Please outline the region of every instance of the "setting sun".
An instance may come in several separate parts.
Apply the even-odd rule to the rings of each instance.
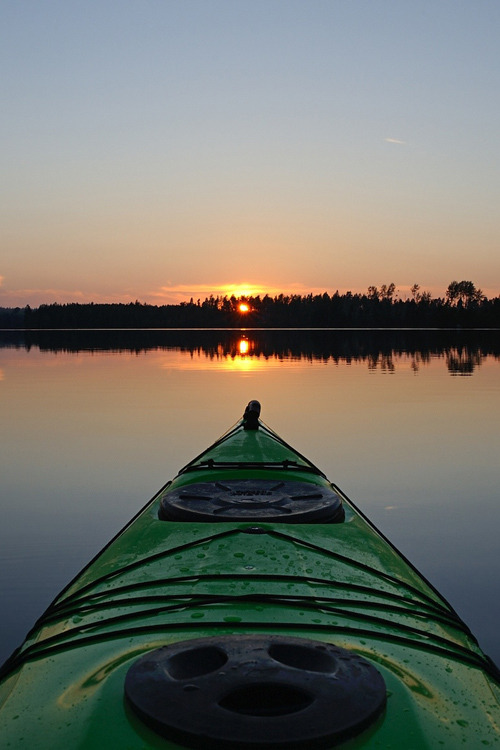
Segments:
[[[244,302],[242,302],[238,304],[238,309],[240,313],[245,313],[249,312],[250,308],[248,304]]]

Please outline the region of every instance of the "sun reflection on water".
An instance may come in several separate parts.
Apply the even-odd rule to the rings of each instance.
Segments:
[[[225,358],[224,367],[226,369],[248,373],[256,370],[260,366],[259,358],[254,354],[254,343],[245,336],[244,336],[237,341],[235,352]]]
[[[168,360],[162,355],[160,359],[160,367],[171,370],[175,361],[175,369],[186,370],[198,370],[217,369],[229,372],[238,372],[246,374],[259,372],[284,365],[281,358],[264,356],[259,350],[256,342],[241,333],[239,338],[233,340],[229,345],[221,343],[213,348],[205,351],[201,348],[192,351],[188,359],[185,354],[173,351],[169,352]]]

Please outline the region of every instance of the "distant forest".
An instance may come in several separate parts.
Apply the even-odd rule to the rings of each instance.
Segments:
[[[257,296],[244,298],[212,296],[202,300],[157,306],[137,302],[128,304],[58,303],[41,305],[37,308],[0,308],[0,328],[52,329],[147,328],[223,328],[244,327],[281,328],[410,328],[500,328],[500,297],[488,299],[471,281],[454,281],[449,284],[444,298],[434,298],[416,284],[411,288],[411,297],[403,299],[397,295],[395,284],[372,286],[363,294],[346,294],[297,295]],[[246,310],[239,309],[243,302]]]

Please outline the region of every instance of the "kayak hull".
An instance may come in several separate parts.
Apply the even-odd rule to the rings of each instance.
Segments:
[[[423,748],[500,745],[500,695],[498,672],[449,604],[323,474],[258,420],[249,427],[245,419],[177,474],[55,600],[2,670],[0,685],[0,733],[6,746],[108,748],[240,747],[245,748],[366,747]],[[309,495],[327,506],[324,516],[299,518]],[[268,489],[284,482],[289,498],[299,485],[296,509]],[[215,517],[205,508],[214,484],[222,484]],[[171,520],[169,506],[180,498],[189,519]],[[216,706],[207,699],[221,691]],[[161,704],[175,707],[163,716]],[[157,694],[165,696],[158,709]]]

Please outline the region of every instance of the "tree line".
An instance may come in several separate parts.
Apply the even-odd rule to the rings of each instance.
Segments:
[[[0,308],[0,328],[58,329],[107,328],[197,328],[242,327],[285,328],[297,327],[340,328],[401,328],[405,327],[428,328],[434,327],[493,328],[500,327],[500,297],[488,298],[470,281],[454,281],[449,284],[444,297],[433,298],[430,292],[421,290],[418,284],[413,284],[408,299],[398,296],[395,283],[369,287],[366,293],[324,294],[259,296],[244,297],[248,310],[244,313],[240,311],[241,298],[211,295],[205,299],[157,306],[138,302],[101,304],[91,303],[43,304],[36,308]]]

